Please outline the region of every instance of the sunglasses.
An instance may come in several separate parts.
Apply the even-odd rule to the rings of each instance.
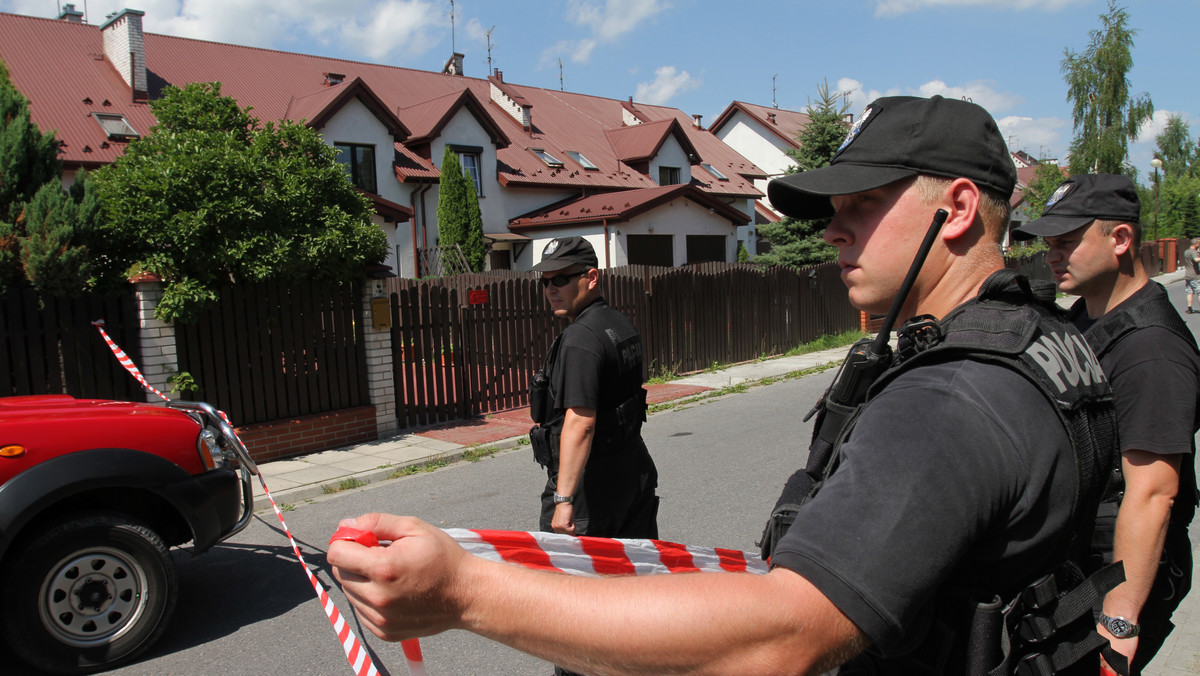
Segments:
[[[541,283],[544,288],[552,284],[557,288],[561,288],[567,285],[571,279],[586,274],[582,271],[569,274],[558,274],[548,278],[544,277],[540,279]]]

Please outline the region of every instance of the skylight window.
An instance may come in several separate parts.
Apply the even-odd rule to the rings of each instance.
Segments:
[[[565,152],[569,157],[579,164],[586,170],[598,170],[598,167],[579,151],[571,151],[569,150]]]
[[[140,136],[129,123],[123,115],[115,114],[111,114],[93,113],[93,116],[105,131],[110,140],[122,140],[135,139]]]
[[[555,168],[562,168],[564,163],[543,149],[537,148],[531,148],[528,150],[544,162],[550,167]]]
[[[705,163],[701,166],[716,178],[719,180],[729,180],[728,177],[723,174],[711,164]]]

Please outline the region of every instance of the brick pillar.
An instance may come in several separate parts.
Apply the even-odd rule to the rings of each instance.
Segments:
[[[390,322],[391,313],[390,298],[378,295],[386,291],[386,284],[381,280],[370,279],[364,286],[363,306],[364,310],[364,337],[367,371],[367,380],[370,402],[375,406],[376,416],[376,428],[380,439],[395,435],[399,429],[397,417],[396,398],[393,374],[393,358]],[[389,320],[386,327],[376,328],[372,313],[372,300],[380,301],[381,297],[388,300],[387,311]]]
[[[177,373],[179,369],[174,327],[155,318],[154,312],[163,295],[163,288],[160,280],[155,276],[143,274],[130,280],[134,285],[137,300],[140,334],[140,361],[137,365],[149,384],[167,396],[171,396],[170,388],[167,379]],[[147,390],[146,400],[152,402],[161,401],[156,395]]]

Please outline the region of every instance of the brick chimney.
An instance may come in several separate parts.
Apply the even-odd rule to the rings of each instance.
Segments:
[[[464,76],[463,66],[464,54],[455,52],[445,64],[442,73],[445,74],[459,76]]]
[[[692,114],[694,127],[698,129],[703,129],[701,121],[703,115],[699,114]]]
[[[776,125],[777,124],[776,119],[776,114],[773,112],[769,112],[768,114],[767,112],[767,117],[770,123],[774,125]]]
[[[74,4],[67,4],[63,6],[58,19],[67,21],[73,23],[83,23],[83,13],[77,10],[76,9]]]
[[[148,99],[148,94],[144,37],[142,25],[143,10],[123,9],[108,19],[101,27],[104,54],[118,71],[131,89],[133,100],[143,101]]]

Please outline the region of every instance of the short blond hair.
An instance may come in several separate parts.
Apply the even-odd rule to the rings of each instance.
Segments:
[[[981,197],[978,213],[984,225],[985,233],[997,243],[1001,242],[1008,226],[1011,210],[1009,199],[989,189],[980,187]],[[924,202],[932,202],[940,198],[946,191],[954,179],[919,174],[914,184]]]
[[[1121,224],[1126,224],[1130,226],[1133,234],[1132,239],[1132,250],[1136,253],[1140,248],[1142,240],[1142,229],[1139,222],[1135,221],[1112,220],[1096,219],[1093,223],[1101,233],[1106,236],[1111,235],[1114,229]]]

